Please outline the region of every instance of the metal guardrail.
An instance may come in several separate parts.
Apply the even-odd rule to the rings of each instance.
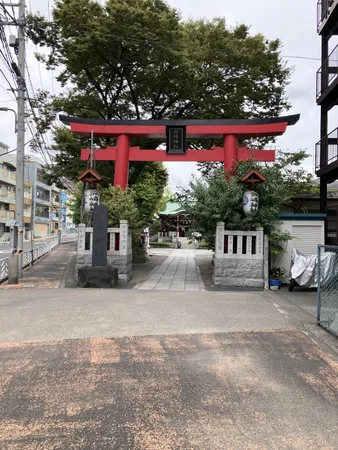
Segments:
[[[54,239],[47,242],[40,246],[34,248],[23,253],[23,269],[28,267],[55,248],[58,244],[58,239],[54,237]],[[0,260],[0,283],[4,281],[8,278],[8,257]],[[77,241],[78,233],[74,233],[70,234],[61,236],[61,243],[63,244]]]
[[[318,280],[317,287],[317,323],[338,336],[338,246],[324,246],[318,245],[318,252],[317,277]]]

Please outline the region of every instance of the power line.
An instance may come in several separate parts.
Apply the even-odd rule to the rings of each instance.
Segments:
[[[11,97],[11,100],[4,101],[4,100],[1,101],[2,103],[6,102],[15,101],[15,97],[12,97],[12,96],[6,88],[1,84],[0,85],[0,86],[4,91],[7,95]]]
[[[288,58],[297,59],[310,60],[321,61],[321,58],[312,57],[302,56],[290,55],[292,56],[288,55],[282,55],[282,58]]]
[[[55,95],[54,80],[54,69],[51,69],[50,73],[51,73],[52,90],[52,94]],[[48,10],[48,20],[51,21],[51,9],[50,0],[48,0],[48,6],[47,4]]]
[[[13,15],[11,15],[3,4],[0,4],[0,6],[3,10],[6,16],[6,13],[9,17],[14,23],[14,24],[18,25],[17,19],[15,18],[15,14]],[[13,5],[12,8],[13,10]]]
[[[0,28],[0,39],[3,45],[4,52],[0,48],[0,54],[2,57],[12,76],[15,86],[17,86],[17,79],[14,73],[13,74],[12,64],[14,60],[8,44],[7,37],[4,30],[3,24]],[[49,157],[51,161],[52,158],[47,149],[48,147],[45,141],[43,134],[38,134],[36,129],[33,133],[32,127],[26,119],[26,122],[33,138],[34,136],[39,148],[41,155],[48,165],[44,151],[43,153],[42,145],[39,139],[41,139]],[[27,99],[33,115],[36,121],[38,117],[33,107],[31,97],[26,84],[25,89],[27,93]],[[28,65],[25,59],[25,67],[27,72],[30,85],[33,97],[35,98],[36,96],[32,79],[30,74]],[[6,80],[16,98],[15,91],[11,83],[1,68],[0,71]],[[3,5],[1,5],[6,14],[10,16],[13,21],[17,24],[19,23],[16,20],[6,9]],[[42,89],[43,88],[41,70],[40,63],[39,65],[39,72]],[[12,6],[13,12],[14,14],[14,9]],[[31,6],[31,0],[30,2],[30,8]],[[48,139],[47,135],[45,139]]]
[[[15,149],[8,151],[4,153],[1,153],[0,156],[1,159],[1,155],[2,156],[15,152],[17,149],[16,147]],[[31,139],[25,143],[24,146],[25,146],[29,143],[30,143],[32,139]]]
[[[43,91],[43,84],[41,71],[41,67],[39,59],[36,58],[38,65],[39,76],[40,80],[41,88]],[[31,0],[29,1],[30,7],[30,11],[33,15],[32,5]],[[37,54],[38,52],[37,45],[35,45],[35,50]],[[26,66],[27,68],[27,63]],[[28,68],[27,69],[28,71]]]
[[[14,89],[13,87],[5,74],[1,68],[0,67],[0,72],[7,82],[10,88],[10,89],[15,97],[16,97],[15,91],[15,87]]]

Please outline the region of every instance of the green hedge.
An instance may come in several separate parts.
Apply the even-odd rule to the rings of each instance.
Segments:
[[[201,242],[200,244],[199,242],[199,248],[209,248],[209,244],[205,242]]]
[[[156,248],[170,248],[172,244],[169,242],[154,242],[149,244],[151,245],[149,246]]]

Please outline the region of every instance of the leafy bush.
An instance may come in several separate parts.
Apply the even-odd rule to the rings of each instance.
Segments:
[[[155,243],[150,243],[150,246],[156,248],[169,248],[171,247],[171,243],[169,242],[153,242]]]
[[[206,242],[200,242],[198,248],[204,249],[202,248],[207,249],[209,248],[209,244]]]
[[[279,280],[283,279],[285,276],[287,271],[286,270],[286,269],[279,267],[275,267],[277,268],[271,268],[269,271],[269,273],[270,279]]]
[[[214,248],[216,227],[218,222],[225,222],[225,230],[255,230],[262,227],[266,235],[274,235],[272,241],[276,243],[273,248],[275,252],[286,236],[275,236],[275,229],[280,221],[280,213],[286,205],[292,204],[292,197],[300,193],[311,192],[312,186],[312,176],[304,168],[303,164],[308,155],[302,150],[293,153],[285,152],[278,152],[276,162],[269,164],[263,164],[252,161],[238,163],[230,178],[225,176],[223,167],[210,171],[199,178],[194,178],[188,189],[183,189],[177,198],[195,222],[195,230],[203,235],[203,239],[210,244],[210,248]],[[253,168],[257,168],[267,180],[263,183],[254,186],[259,196],[259,209],[256,215],[247,218],[243,211],[243,194],[248,188],[240,182],[242,176]]]

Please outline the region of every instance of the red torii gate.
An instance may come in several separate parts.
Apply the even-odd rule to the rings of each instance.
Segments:
[[[125,189],[128,184],[129,161],[157,161],[168,162],[172,161],[181,162],[193,161],[197,162],[214,161],[223,161],[226,172],[230,172],[237,162],[252,159],[263,162],[275,162],[275,150],[251,150],[247,147],[237,147],[238,136],[248,137],[257,137],[278,136],[285,133],[287,126],[297,124],[300,115],[293,115],[278,118],[215,120],[181,120],[177,121],[159,120],[126,120],[128,121],[92,119],[64,116],[60,116],[60,120],[65,124],[70,126],[72,132],[84,136],[89,136],[93,133],[96,137],[117,137],[117,146],[95,150],[95,159],[103,161],[115,161],[114,185]],[[185,126],[187,138],[223,138],[224,147],[216,147],[210,150],[198,150],[188,149],[185,155],[168,155],[165,150],[142,150],[138,147],[130,147],[130,138],[159,138],[165,141],[166,135],[166,126]],[[81,149],[81,160],[88,160],[90,156],[90,149]]]

